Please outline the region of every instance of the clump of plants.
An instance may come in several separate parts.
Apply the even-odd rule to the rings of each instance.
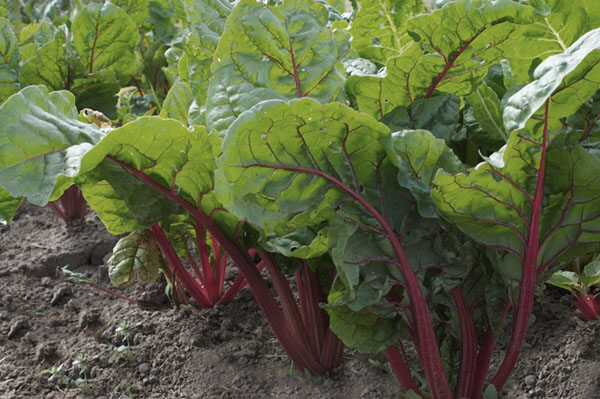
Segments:
[[[77,120],[77,95],[31,85],[12,95],[0,108],[0,118],[10,121],[0,128],[2,212],[7,221],[22,197],[43,204],[75,184],[112,234],[152,231],[172,272],[198,304],[222,299],[222,274],[204,266],[209,246],[217,266],[225,254],[237,265],[284,350],[297,368],[320,376],[339,366],[344,345],[366,352],[384,352],[403,390],[413,397],[442,399],[496,397],[515,367],[527,333],[537,288],[558,268],[581,256],[598,252],[600,240],[600,161],[598,157],[600,49],[599,7],[591,2],[579,2],[563,8],[557,1],[463,0],[382,3],[365,0],[352,14],[345,13],[345,3],[302,0],[263,3],[250,0],[215,3],[185,0],[172,13],[187,24],[184,33],[173,33],[162,70],[171,86],[163,102],[153,86],[160,116],[144,116],[107,132]],[[489,369],[499,333],[506,330],[511,337],[499,368]],[[107,46],[104,52],[126,59],[124,48]],[[281,307],[258,269],[266,268]],[[417,364],[409,364],[407,341],[416,348]],[[257,266],[248,251],[257,251]],[[113,17],[100,11],[100,19]]]

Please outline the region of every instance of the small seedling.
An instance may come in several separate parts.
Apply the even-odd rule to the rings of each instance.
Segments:
[[[596,285],[600,283],[600,261],[598,256],[597,258],[585,266],[582,273],[578,273],[571,271],[561,271],[554,273],[547,283],[569,291],[575,296],[575,304],[587,320],[595,320],[600,318],[600,302],[597,297],[592,291],[592,286]]]

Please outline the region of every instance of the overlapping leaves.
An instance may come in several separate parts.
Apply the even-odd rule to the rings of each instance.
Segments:
[[[349,48],[346,36],[335,37],[326,25],[328,16],[326,9],[320,3],[297,0],[287,1],[276,7],[249,0],[244,0],[236,5],[228,19],[214,56],[212,67],[213,77],[209,87],[206,119],[208,128],[223,134],[236,117],[262,100],[281,99],[309,96],[324,102],[333,101],[341,96],[344,82],[344,73],[341,61]]]
[[[44,86],[29,86],[9,98],[0,108],[0,119],[3,123],[0,127],[0,184],[14,197],[25,197],[31,202],[38,205],[45,205],[57,187],[55,196],[62,194],[79,171],[79,164],[83,155],[102,138],[103,134],[95,125],[86,124],[78,121],[78,115],[73,95],[65,91],[49,92]]]
[[[435,89],[464,97],[473,92],[487,72],[488,67],[502,59],[506,41],[520,24],[529,24],[536,18],[534,9],[510,0],[503,0],[494,2],[463,0],[451,2],[429,14],[417,16],[409,20],[406,28],[417,42],[405,50],[401,56],[390,58],[387,63],[387,74],[384,78],[371,76],[355,76],[348,79],[347,88],[356,98],[360,110],[380,119],[397,106],[410,106],[418,97],[430,97]]]

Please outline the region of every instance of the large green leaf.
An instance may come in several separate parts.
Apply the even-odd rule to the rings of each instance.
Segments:
[[[0,18],[0,104],[12,94],[18,91],[19,87],[18,81],[19,65],[20,58],[17,39],[8,21],[4,18]]]
[[[203,127],[196,127],[192,130],[188,129],[178,121],[153,117],[142,117],[119,128],[114,129],[82,159],[81,173],[88,179],[86,185],[91,186],[94,179],[101,183],[107,180],[118,197],[114,200],[123,201],[139,225],[147,226],[160,220],[173,213],[182,210],[164,195],[176,195],[195,207],[199,206],[206,215],[212,215],[225,231],[231,233],[238,221],[223,210],[213,191],[213,173],[215,166],[215,158],[220,152],[220,139],[208,135]],[[161,187],[162,192],[152,187],[151,182]],[[132,171],[140,172],[138,176],[131,175]],[[132,168],[127,172],[123,166]],[[83,185],[84,195],[88,195]],[[102,219],[107,224],[109,219]],[[113,192],[107,192],[111,197]]]
[[[120,239],[115,246],[113,250],[113,254],[107,262],[108,268],[108,272],[112,285],[118,287],[136,281],[142,283],[152,283],[158,278],[159,270],[161,266],[160,261],[161,258],[160,251],[151,231],[147,230],[137,230],[132,233]]]
[[[551,56],[536,68],[534,75],[537,79],[521,89],[509,99],[503,114],[506,130],[512,132],[507,145],[500,151],[466,174],[451,175],[446,173],[439,173],[434,182],[440,187],[432,192],[434,202],[442,214],[475,240],[510,253],[524,264],[526,256],[533,260],[535,266],[543,270],[565,257],[592,250],[600,241],[600,159],[590,154],[568,136],[559,119],[573,113],[598,91],[600,79],[599,29],[582,36],[565,53]],[[518,265],[513,276],[520,279]]]
[[[360,56],[384,66],[389,57],[401,55],[413,41],[406,28],[406,23],[409,18],[427,12],[427,5],[421,0],[366,0],[360,2],[361,6],[354,18],[350,32],[353,36],[352,48],[358,51]]]
[[[386,148],[391,160],[399,170],[398,177],[399,185],[406,188],[415,196],[420,214],[424,217],[431,218],[437,218],[437,213],[430,197],[430,191],[435,174],[440,169],[450,173],[458,173],[465,170],[462,164],[442,139],[436,139],[430,132],[423,130],[405,130],[392,134],[391,139],[386,141]]]
[[[366,76],[353,76],[348,79],[347,89],[356,99],[360,110],[380,119],[397,106],[410,106],[418,97],[430,97],[435,89],[460,96],[465,96],[471,93],[478,87],[488,68],[502,59],[507,40],[520,24],[529,24],[535,20],[535,9],[511,0],[502,0],[491,2],[484,0],[456,0],[447,4],[431,13],[411,18],[407,23],[407,29],[413,38],[419,42],[409,47],[399,56],[390,58],[387,63],[387,73],[386,77]]]
[[[510,97],[504,109],[504,123],[506,130],[510,132],[525,126],[532,116],[543,114],[543,105],[549,97],[550,99],[549,105],[551,121],[555,127],[560,127],[561,123],[558,120],[574,113],[600,89],[600,28],[591,31],[582,36],[563,53],[546,58],[534,71],[534,80],[517,93]]]
[[[203,107],[205,103],[210,79],[212,75],[211,68],[212,59],[225,26],[225,22],[233,8],[233,3],[227,0],[185,0],[184,5],[191,31],[184,47],[185,57],[180,64],[180,76],[186,75],[195,100],[197,105]]]
[[[347,37],[335,37],[326,25],[328,16],[327,11],[320,3],[301,0],[291,0],[276,6],[267,5],[251,0],[244,0],[236,5],[228,19],[214,56],[212,67],[213,76],[208,93],[206,121],[209,128],[223,134],[236,117],[262,100],[292,98],[310,96],[324,103],[341,97],[344,81],[344,72],[341,60],[348,50]]]
[[[169,91],[162,105],[160,116],[164,118],[173,118],[187,125],[188,123],[188,111],[193,99],[191,90],[188,84],[180,80],[177,79]]]
[[[125,11],[109,2],[103,4],[91,3],[79,11],[72,24],[73,40],[74,46],[89,74],[106,69],[110,69],[123,76],[128,76],[135,73],[136,67],[136,61],[134,49],[139,41],[139,35],[135,22],[127,15]]]
[[[79,172],[79,163],[82,156],[104,135],[96,126],[80,122],[73,95],[65,91],[49,92],[44,86],[29,86],[9,98],[0,108],[0,119],[3,123],[0,127],[0,184],[14,197],[25,197],[31,202],[37,205],[45,205],[51,197],[58,179],[62,186]]]
[[[124,10],[127,15],[137,24],[139,25],[143,24],[148,16],[148,6],[149,0],[113,0],[112,3]]]
[[[481,135],[486,137],[476,138],[476,140],[487,142],[505,143],[509,137],[504,129],[502,118],[502,110],[500,100],[492,88],[488,84],[484,82],[472,93],[466,98],[472,109],[474,119],[478,122],[485,133]]]
[[[23,198],[14,198],[4,189],[0,186],[0,225],[6,224],[11,222],[14,217],[15,213],[23,201]]]
[[[600,7],[598,2],[594,0],[566,1],[559,0],[544,0],[550,8],[549,13],[531,25],[524,26],[508,39],[509,46],[506,52],[506,56],[511,62],[517,83],[524,83],[528,81],[530,69],[533,62],[538,62],[552,55],[564,52],[585,32],[600,27]]]

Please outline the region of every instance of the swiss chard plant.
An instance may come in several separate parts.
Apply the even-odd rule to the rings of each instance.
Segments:
[[[171,87],[163,101],[155,85],[151,91],[161,115],[136,119],[108,132],[77,120],[76,95],[39,86],[25,87],[1,106],[0,147],[0,217],[8,221],[20,197],[42,205],[75,184],[113,234],[150,229],[182,285],[199,303],[222,296],[209,294],[205,287],[221,287],[222,273],[199,273],[209,246],[218,264],[226,253],[237,265],[282,346],[295,365],[314,374],[327,373],[340,363],[343,344],[364,352],[384,352],[403,389],[415,397],[449,399],[492,397],[505,386],[526,338],[537,288],[555,268],[600,249],[600,162],[598,158],[600,61],[600,8],[593,2],[482,0],[414,1],[365,1],[350,15],[339,2],[288,0],[280,2],[178,1],[173,15],[185,16],[184,40],[165,23],[162,37],[171,37],[162,72]],[[498,369],[489,370],[499,333],[509,329],[510,341]],[[266,268],[281,306],[258,270]],[[250,249],[258,250],[258,266],[247,253]],[[297,301],[289,277],[296,279]]]

